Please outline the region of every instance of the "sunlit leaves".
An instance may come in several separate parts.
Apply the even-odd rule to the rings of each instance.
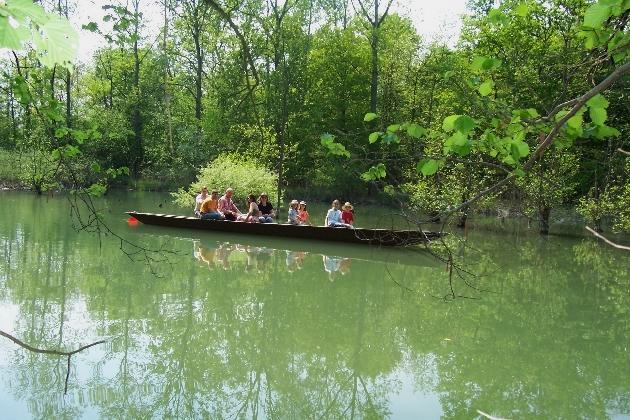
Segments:
[[[368,138],[370,144],[372,144],[376,142],[382,134],[382,132],[374,132],[370,134]]]
[[[488,80],[484,82],[479,86],[478,91],[479,92],[481,96],[487,96],[491,94],[494,88],[494,82],[490,80]]]
[[[461,116],[457,115],[450,115],[452,116],[448,116],[443,120],[442,129],[446,132],[450,132],[454,130],[454,127],[455,121]]]
[[[515,10],[516,15],[524,18],[527,17],[530,12],[530,8],[528,4],[526,2],[522,2],[517,5],[517,6]]]
[[[85,192],[89,195],[95,197],[99,197],[106,193],[107,189],[105,185],[98,183],[89,186],[84,192]]]
[[[320,141],[321,145],[325,147],[331,155],[339,156],[350,157],[350,154],[343,144],[335,142],[335,136],[329,133],[325,133],[320,136]]]
[[[386,166],[382,163],[380,163],[375,166],[371,167],[368,171],[362,174],[361,177],[364,181],[372,181],[382,179],[386,177]]]
[[[501,66],[501,61],[497,59],[493,58],[483,57],[475,57],[471,64],[471,68],[475,71],[489,71],[497,69]]]
[[[366,113],[364,117],[364,122],[368,122],[372,121],[377,118],[377,114],[373,113]]]
[[[421,126],[417,124],[412,123],[407,125],[407,134],[411,137],[416,138],[420,138],[425,135],[426,135],[426,129]]]
[[[615,23],[616,19],[625,15],[630,8],[630,2],[626,0],[600,0],[587,8],[584,15],[582,36],[585,40],[585,45],[587,49],[594,49],[602,46],[606,48],[608,54],[618,63],[628,58],[629,54],[627,46],[630,41],[628,33],[617,29],[616,26],[620,27],[625,26],[626,22],[624,19],[619,23]]]
[[[436,174],[440,167],[441,162],[435,159],[426,158],[419,161],[416,168],[418,172],[425,176],[430,176]]]
[[[607,118],[607,113],[606,108],[608,107],[609,103],[603,95],[599,94],[591,98],[587,103],[589,110],[589,115],[593,123],[597,125],[603,125]]]
[[[589,115],[591,119],[592,122],[597,125],[603,125],[605,122],[607,118],[607,112],[605,108],[595,107],[591,107],[589,110]]]
[[[445,132],[457,131],[464,134],[467,134],[472,131],[475,127],[475,121],[471,117],[464,115],[453,115],[446,117],[443,121],[442,127]]]
[[[530,154],[530,150],[529,145],[525,142],[521,140],[513,140],[510,145],[510,150],[511,156],[516,163],[522,158],[526,157]]]
[[[68,20],[54,13],[48,13],[39,5],[34,3],[30,0],[8,0],[0,4],[0,47],[16,50],[27,48],[27,44],[31,43],[28,48],[34,48],[38,53],[38,57],[42,64],[52,68],[55,64],[64,65],[70,70],[78,49],[78,35]]]
[[[600,28],[603,24],[610,16],[611,11],[609,6],[604,4],[600,2],[601,3],[595,3],[588,7],[584,15],[584,26],[591,28]]]
[[[66,67],[71,68],[71,64],[75,61],[78,48],[78,35],[66,18],[52,14],[46,23],[40,26],[38,31],[33,32],[33,38],[36,49],[39,53],[39,59],[46,67],[52,67],[56,64],[66,65]]]
[[[377,131],[369,134],[368,138],[369,144],[374,144],[380,140],[383,144],[389,144],[400,143],[401,139],[398,133],[406,133],[409,137],[417,139],[421,138],[426,135],[426,129],[419,125],[414,123],[404,123],[402,124],[392,124],[388,126],[386,132]]]

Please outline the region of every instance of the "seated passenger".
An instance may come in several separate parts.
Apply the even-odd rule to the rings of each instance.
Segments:
[[[201,219],[208,220],[224,220],[225,216],[218,209],[218,191],[213,190],[210,196],[203,201],[200,207],[200,215]]]
[[[290,224],[297,225],[301,224],[298,218],[298,208],[299,202],[295,199],[290,202],[290,206],[288,212],[288,223]]]
[[[247,198],[248,204],[248,213],[239,215],[237,220],[254,223],[258,223],[261,214],[256,202],[256,198],[253,194],[249,194]]]
[[[262,193],[259,198],[258,207],[261,213],[260,220],[261,223],[271,223],[274,221],[275,213],[273,209],[273,205],[268,201],[268,196],[266,193]]]
[[[300,201],[299,203],[298,212],[298,216],[297,216],[300,223],[306,225],[310,225],[309,214],[306,208],[306,202],[304,201]]]
[[[340,203],[339,200],[333,200],[331,207],[327,212],[325,220],[325,226],[330,227],[353,227],[347,224],[342,221],[341,216],[341,210],[339,210]]]
[[[227,188],[224,195],[219,198],[219,202],[218,209],[224,215],[227,220],[235,221],[241,213],[232,200],[233,192],[233,188]]]
[[[195,202],[194,213],[197,217],[201,217],[200,211],[200,207],[202,203],[205,199],[209,197],[208,188],[204,186],[201,190],[200,194],[196,195]]]
[[[350,202],[345,202],[345,203],[342,207],[341,219],[343,223],[347,224],[348,225],[353,226],[354,222],[354,218],[353,207]]]

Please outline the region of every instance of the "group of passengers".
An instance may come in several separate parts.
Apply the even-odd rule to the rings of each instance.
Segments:
[[[206,220],[221,220],[240,221],[258,223],[271,223],[275,221],[276,215],[273,205],[269,202],[267,193],[261,193],[257,202],[255,194],[247,195],[248,210],[244,213],[239,210],[232,200],[234,191],[231,187],[226,189],[224,194],[220,197],[217,190],[213,190],[209,193],[207,187],[203,187],[200,193],[196,196],[194,212],[197,217]],[[334,200],[326,215],[325,226],[350,228],[354,227],[354,220],[353,207],[348,201],[339,210],[340,204],[339,200]],[[306,202],[295,200],[290,201],[287,222],[296,225],[311,225]]]

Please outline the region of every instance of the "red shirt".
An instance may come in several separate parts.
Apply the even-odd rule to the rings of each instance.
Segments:
[[[343,222],[349,224],[353,224],[354,216],[353,217],[353,212],[348,210],[343,210],[341,214],[341,218]]]

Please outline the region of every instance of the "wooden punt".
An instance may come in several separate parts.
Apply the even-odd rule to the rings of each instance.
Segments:
[[[253,223],[204,220],[195,217],[127,211],[128,215],[144,224],[176,228],[184,228],[244,234],[319,240],[337,242],[386,246],[405,246],[423,244],[440,238],[443,233],[418,230],[400,230],[357,228],[335,228],[319,226],[298,226],[289,224],[269,223]]]

